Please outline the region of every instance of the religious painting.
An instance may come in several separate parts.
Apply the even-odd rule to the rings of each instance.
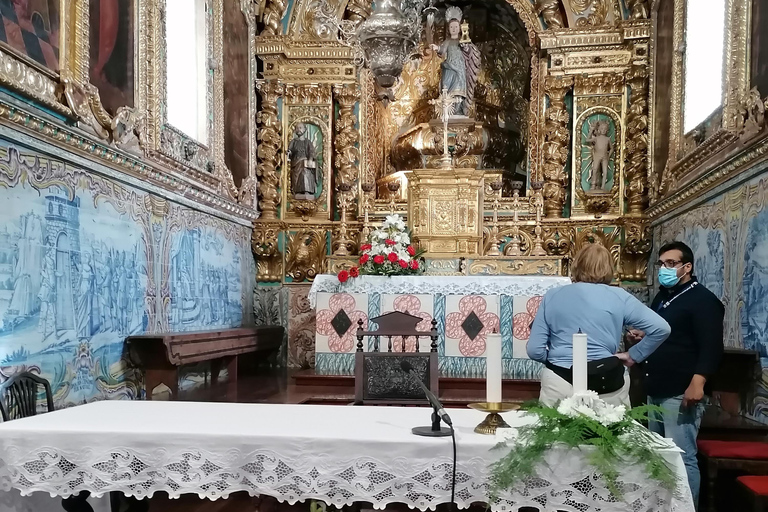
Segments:
[[[287,150],[288,161],[290,162],[290,170],[291,196],[298,200],[316,200],[322,191],[322,182],[323,178],[322,161],[323,138],[320,129],[315,125],[305,122],[298,122],[293,126],[292,135]]]
[[[223,36],[224,106],[224,124],[226,128],[224,133],[225,163],[232,174],[235,185],[239,187],[249,173],[249,141],[248,137],[249,119],[249,66],[248,25],[238,2],[223,2],[223,19],[224,27]]]
[[[60,34],[60,0],[0,0],[0,41],[12,49],[14,53],[30,60],[52,71],[59,72]]]
[[[752,4],[751,57],[751,86],[756,87],[760,92],[762,97],[768,96],[768,34],[765,29],[768,24],[768,0],[753,0]]]
[[[99,89],[102,104],[109,114],[115,115],[117,109],[123,106],[134,107],[134,0],[90,0],[89,8],[90,40],[90,82]]]

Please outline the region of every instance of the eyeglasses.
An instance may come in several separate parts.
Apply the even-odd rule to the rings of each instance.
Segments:
[[[674,268],[683,263],[682,261],[678,260],[666,260],[662,261],[657,261],[656,264],[657,267]]]

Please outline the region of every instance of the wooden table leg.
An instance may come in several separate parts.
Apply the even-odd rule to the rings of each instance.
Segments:
[[[152,400],[152,392],[158,385],[163,384],[169,388],[171,392],[173,401],[178,398],[178,372],[177,368],[173,367],[168,369],[147,369],[145,372],[145,378],[146,400]]]
[[[238,370],[238,356],[236,355],[228,359],[226,369],[227,367],[228,376],[227,395],[230,401],[237,402],[237,392]]]

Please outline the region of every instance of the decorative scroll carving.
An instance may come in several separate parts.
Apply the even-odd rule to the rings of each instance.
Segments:
[[[276,36],[282,33],[282,20],[285,15],[288,4],[288,0],[267,0],[267,2],[263,12],[263,19],[264,27],[260,35],[263,36]]]
[[[286,254],[286,276],[290,277],[293,282],[312,281],[316,275],[322,273],[326,256],[326,234],[325,230],[307,229],[288,235]]]
[[[621,261],[621,279],[631,281],[644,281],[646,277],[648,258],[652,246],[649,227],[646,223],[628,222],[625,227],[625,239]]]
[[[569,0],[574,14],[579,15],[586,15],[576,20],[576,25],[580,27],[591,26],[598,26],[606,24],[608,11],[608,0]],[[589,14],[586,14],[589,10]]]
[[[565,100],[566,95],[573,85],[573,77],[548,77],[545,82],[545,91],[550,100],[549,107],[546,112],[546,117],[543,150],[544,161],[543,165],[544,183],[543,193],[545,214],[547,218],[562,218],[565,200],[568,177],[565,167],[568,155],[568,144],[570,137],[569,126],[569,115],[566,109]]]
[[[561,4],[560,0],[538,0],[536,4],[536,12],[541,16],[542,16],[547,25],[547,29],[564,28],[564,23],[561,11],[560,10]]]
[[[648,77],[646,68],[642,66],[633,66],[627,76],[627,82],[630,88],[630,97],[629,106],[626,118],[626,156],[625,167],[626,195],[629,214],[642,214],[648,202],[647,183],[648,143]]]
[[[280,184],[280,176],[278,169],[282,145],[280,123],[278,117],[277,101],[284,91],[283,85],[275,81],[259,81],[256,86],[262,98],[261,109],[257,114],[258,132],[257,168],[256,173],[260,180],[258,190],[260,211],[264,220],[276,219],[279,205],[281,200],[279,192]]]
[[[334,88],[334,95],[339,105],[339,117],[336,123],[336,135],[334,143],[335,153],[336,183],[353,184],[357,182],[360,151],[358,146],[359,140],[359,132],[356,126],[356,119],[353,108],[360,97],[360,91],[357,84],[336,84]],[[354,198],[356,188],[354,186],[351,193]]]
[[[257,260],[257,282],[278,282],[282,280],[281,263],[282,265],[282,255],[279,251],[278,246],[278,238],[281,231],[285,229],[285,225],[279,222],[260,222],[258,221],[254,223],[254,228],[252,234],[252,251]]]

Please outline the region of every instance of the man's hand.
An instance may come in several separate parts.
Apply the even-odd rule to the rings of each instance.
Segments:
[[[705,377],[697,374],[692,378],[691,382],[685,392],[683,397],[682,404],[683,407],[687,407],[694,406],[702,400],[704,396],[704,385],[706,381]]]
[[[636,343],[640,341],[645,337],[645,333],[643,331],[636,329],[629,329],[626,336],[628,342],[632,343],[632,344]]]
[[[616,357],[622,361],[623,363],[627,368],[631,367],[637,363],[631,358],[631,357],[628,352],[626,352],[616,353]]]

